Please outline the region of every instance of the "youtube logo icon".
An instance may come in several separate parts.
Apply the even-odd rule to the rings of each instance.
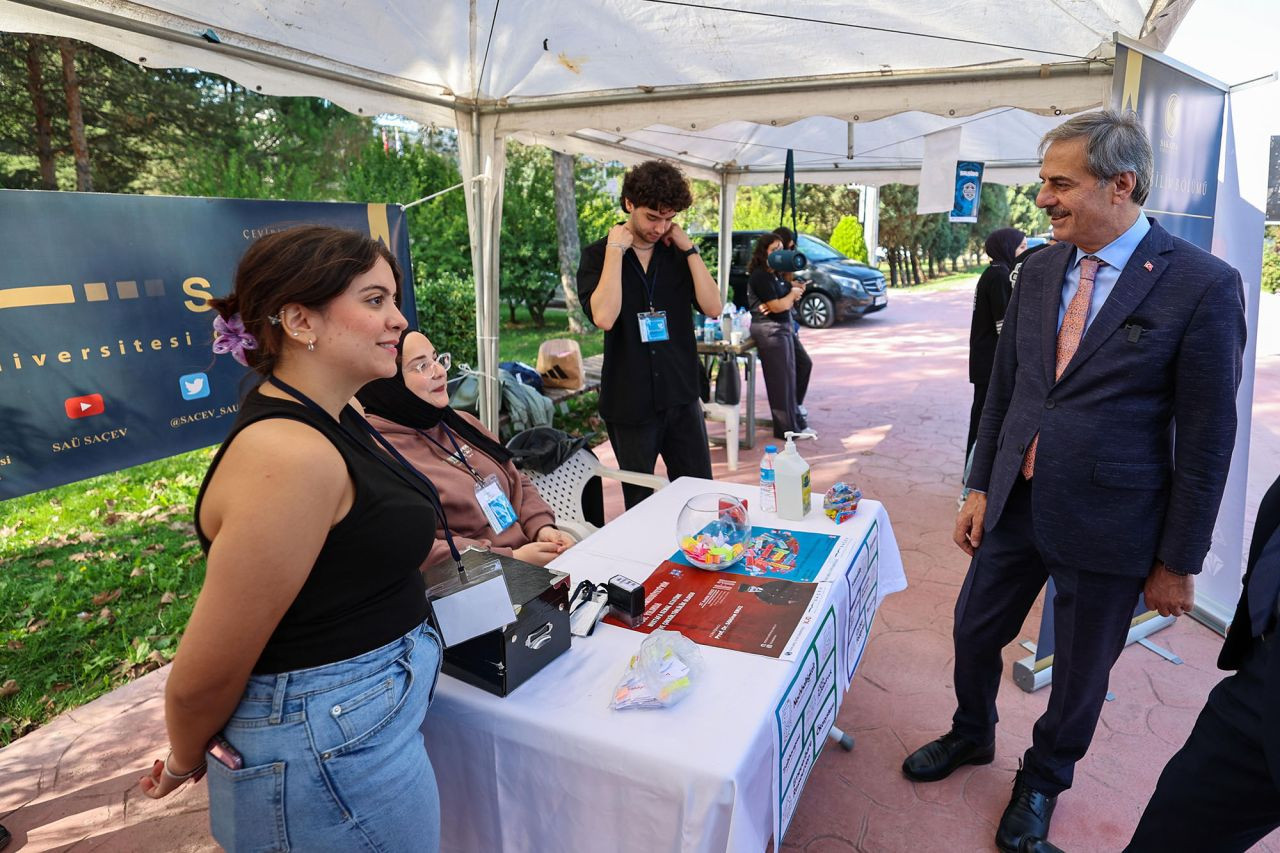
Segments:
[[[64,406],[67,417],[73,419],[83,418],[102,414],[105,410],[103,398],[100,394],[89,394],[65,399]]]

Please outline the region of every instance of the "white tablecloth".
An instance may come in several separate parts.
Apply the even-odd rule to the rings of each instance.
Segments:
[[[505,699],[442,675],[423,729],[439,785],[442,814],[442,849],[448,851],[682,851],[762,851],[773,831],[774,708],[796,671],[794,663],[710,647],[701,647],[706,669],[702,682],[681,704],[658,711],[611,711],[612,691],[645,635],[601,623],[590,638],[574,638],[572,648]],[[804,522],[786,522],[754,510],[756,488],[683,477],[561,556],[551,567],[570,574],[574,587],[584,577],[601,582],[618,573],[640,581],[677,549],[674,531],[679,509],[696,493],[722,491],[749,498],[753,524],[846,535],[861,540],[874,523],[880,528],[879,597],[906,587],[900,557],[882,505],[866,500],[855,518],[838,527],[816,510]],[[845,584],[833,583],[833,601],[849,601]]]

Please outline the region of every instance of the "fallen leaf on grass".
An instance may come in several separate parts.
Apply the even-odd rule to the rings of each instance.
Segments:
[[[47,568],[51,567],[55,564],[54,560],[46,558],[41,560],[37,561],[36,568]]]
[[[59,682],[52,685],[51,690],[55,693],[63,692],[69,689],[73,686],[72,684]]]
[[[149,507],[138,514],[138,519],[149,519],[160,513],[162,508],[158,505],[154,505]]]
[[[107,604],[116,600],[122,595],[122,588],[118,588],[108,592],[101,592],[93,596],[92,600],[93,606],[99,606]]]
[[[7,648],[12,651],[19,651],[24,648],[24,644],[20,641],[15,639],[11,639],[6,643]]]
[[[166,546],[162,543],[154,543],[143,548],[143,553],[158,553],[166,550]]]
[[[135,567],[130,573],[130,577],[139,577],[145,574],[145,570],[141,567]]]
[[[77,619],[83,622],[87,622],[92,618],[92,614],[83,611],[77,614]]]
[[[77,552],[69,556],[68,560],[72,562],[86,562],[90,557],[89,552]]]
[[[0,538],[6,538],[13,535],[17,530],[17,528],[12,526],[0,527]]]
[[[19,687],[17,683],[14,679],[7,679],[0,687],[0,698],[5,698],[17,694],[19,691]]]
[[[104,516],[101,523],[105,526],[112,526],[118,523],[121,519],[121,514],[111,511]]]
[[[65,578],[64,574],[59,572],[55,574],[55,582],[59,583],[64,582]]]
[[[105,607],[98,613],[98,618],[103,621],[112,622],[114,621],[114,615],[110,608]]]
[[[173,592],[165,592],[160,599],[160,606],[166,606],[176,602],[176,597]]]
[[[26,630],[30,633],[34,633],[38,631],[49,624],[48,620],[33,618],[27,623]]]
[[[91,543],[99,539],[99,535],[91,531],[86,531],[79,534],[77,538],[78,541],[83,544]]]

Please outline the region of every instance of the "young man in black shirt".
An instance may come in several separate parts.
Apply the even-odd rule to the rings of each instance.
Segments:
[[[695,307],[709,316],[718,316],[722,308],[719,290],[689,237],[672,219],[693,202],[686,178],[670,163],[649,160],[630,170],[623,179],[621,204],[629,219],[612,227],[607,237],[583,248],[578,275],[578,289],[584,312],[606,335],[599,406],[620,468],[650,474],[660,453],[671,479],[683,476],[712,477],[709,450],[699,400],[698,362],[692,312]],[[625,505],[632,507],[651,493],[650,489],[623,484]]]

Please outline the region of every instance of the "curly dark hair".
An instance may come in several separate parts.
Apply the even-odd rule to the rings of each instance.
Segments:
[[[626,209],[625,201],[630,200],[634,205],[646,207],[656,211],[683,211],[693,204],[692,194],[687,180],[677,167],[666,161],[651,160],[640,164],[628,171],[624,177],[621,193],[620,203],[625,213]]]

